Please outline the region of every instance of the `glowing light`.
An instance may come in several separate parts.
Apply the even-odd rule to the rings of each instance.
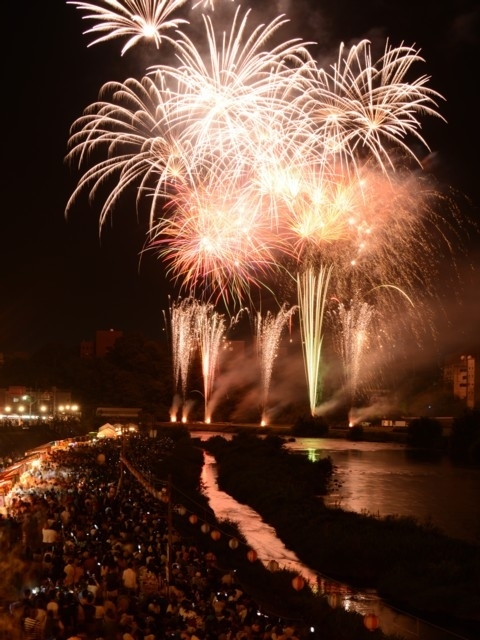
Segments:
[[[266,316],[262,316],[260,312],[257,313],[255,328],[257,353],[261,370],[262,400],[262,409],[261,426],[267,425],[267,405],[268,395],[272,374],[274,361],[278,352],[278,348],[282,332],[293,314],[296,310],[296,306],[287,311],[285,303],[276,315],[267,310]]]
[[[322,327],[324,316],[326,296],[332,269],[331,267],[322,266],[316,274],[311,267],[297,276],[298,298],[305,366],[311,415],[315,415],[315,410],[320,400],[322,379],[321,374],[321,357],[323,337]]]
[[[94,26],[86,30],[84,34],[102,34],[92,41],[89,46],[108,41],[112,39],[129,37],[121,52],[122,56],[129,49],[144,39],[153,41],[158,49],[163,40],[173,40],[163,32],[169,30],[173,31],[188,21],[180,18],[168,19],[168,17],[180,7],[185,4],[186,0],[98,0],[96,4],[74,0],[68,0],[66,4],[72,4],[78,9],[86,13],[82,18],[95,22]]]
[[[309,52],[310,44],[298,38],[282,40],[278,32],[289,21],[281,14],[266,24],[251,27],[252,11],[235,8],[229,30],[214,19],[215,0],[193,0],[191,7],[199,7],[204,36],[199,46],[187,31],[189,23],[176,13],[187,0],[101,0],[92,3],[69,0],[93,25],[86,33],[93,35],[91,45],[117,38],[127,38],[122,54],[145,38],[171,48],[173,64],[153,64],[142,79],[106,83],[98,97],[71,126],[67,159],[81,169],[93,158],[93,165],[83,173],[67,204],[67,214],[85,190],[92,201],[105,194],[98,222],[102,229],[123,195],[136,188],[138,214],[148,214],[145,250],[154,251],[165,263],[168,274],[188,300],[171,308],[172,347],[175,384],[184,404],[182,421],[187,419],[185,403],[188,375],[194,350],[201,350],[206,422],[209,418],[215,366],[225,322],[209,304],[222,298],[226,305],[252,299],[252,288],[271,288],[274,278],[307,269],[296,280],[310,407],[313,414],[321,394],[323,318],[330,278],[338,300],[352,300],[352,295],[394,286],[412,301],[421,323],[410,320],[414,336],[430,324],[424,305],[435,284],[434,265],[452,243],[449,227],[434,206],[448,207],[421,176],[420,152],[429,148],[421,133],[421,116],[441,118],[437,108],[443,97],[429,87],[429,76],[415,74],[414,66],[424,61],[418,48],[386,45],[378,60],[373,57],[371,44],[367,39],[347,48],[342,42],[335,63],[321,68]],[[344,362],[345,382],[352,399],[359,386],[359,362],[368,343],[359,326],[368,323],[388,307],[387,294],[381,302],[370,300],[361,308],[339,309],[344,342],[340,350]],[[274,323],[259,340],[262,362],[262,414],[266,408],[274,350],[265,343]],[[209,300],[203,307],[192,299]]]
[[[343,303],[339,304],[337,310],[333,314],[333,327],[337,348],[342,359],[343,367],[345,388],[352,406],[355,399],[361,377],[361,369],[371,370],[372,363],[367,363],[365,355],[369,345],[371,327],[375,314],[375,310],[373,306],[367,303],[353,299],[348,306]],[[363,380],[367,379],[365,374]]]

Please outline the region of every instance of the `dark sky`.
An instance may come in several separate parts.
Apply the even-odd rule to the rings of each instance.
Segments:
[[[3,157],[2,244],[0,255],[0,352],[27,351],[55,340],[72,346],[93,336],[96,329],[138,330],[153,338],[160,337],[170,289],[164,277],[161,263],[151,254],[139,262],[145,231],[130,203],[123,203],[100,236],[98,227],[99,201],[90,206],[84,200],[65,218],[65,206],[79,176],[64,163],[70,124],[95,100],[102,85],[109,80],[125,80],[128,76],[142,77],[148,65],[159,61],[142,47],[120,57],[121,40],[88,48],[89,37],[82,34],[86,27],[79,11],[62,0],[7,2],[4,23]],[[394,46],[402,42],[420,47],[427,63],[423,71],[432,76],[431,86],[447,98],[440,110],[449,123],[429,122],[423,130],[434,152],[435,172],[443,180],[480,203],[478,148],[480,143],[478,109],[479,3],[470,1],[405,0],[401,3],[390,0],[308,0],[265,2],[251,2],[257,11],[265,9],[266,20],[283,11],[291,18],[291,35],[319,42],[319,56],[326,56],[337,49],[340,42],[352,43],[366,37],[383,44],[388,37]],[[462,341],[480,325],[479,278],[465,287],[465,306],[455,312],[454,334]]]

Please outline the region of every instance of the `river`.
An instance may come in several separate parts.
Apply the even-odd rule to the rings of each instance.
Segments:
[[[432,460],[421,460],[411,455],[402,444],[354,442],[332,439],[298,438],[286,444],[287,448],[315,460],[329,455],[336,466],[337,489],[330,499],[344,509],[372,514],[412,516],[419,521],[429,521],[449,535],[467,540],[479,540],[480,524],[480,508],[477,501],[480,490],[480,470],[459,468],[444,459]],[[264,523],[255,511],[236,502],[231,496],[219,490],[216,481],[216,468],[214,459],[205,453],[205,463],[202,475],[203,489],[218,519],[235,521],[247,541],[257,552],[261,561],[267,566],[270,560],[276,560],[282,568],[287,568],[304,576],[314,590],[326,595],[330,604],[363,614],[373,611],[379,617],[381,629],[386,633],[425,640],[450,640],[468,637],[460,633],[444,630],[390,607],[380,599],[374,591],[361,592],[319,575],[301,563],[293,552],[285,547],[272,528]],[[193,436],[205,440],[214,435],[231,436],[209,432],[197,432]]]
[[[471,542],[480,543],[480,469],[455,466],[444,456],[433,459],[422,457],[410,451],[403,445],[388,443],[354,442],[337,439],[300,438],[286,444],[289,450],[304,454],[314,460],[329,455],[336,467],[336,475],[339,485],[328,501],[337,503],[342,509],[383,516],[396,515],[413,517],[420,522],[430,522],[448,535]]]

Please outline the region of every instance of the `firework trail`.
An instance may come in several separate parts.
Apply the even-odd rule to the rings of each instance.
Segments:
[[[172,304],[170,310],[171,344],[173,364],[173,373],[175,385],[175,391],[180,390],[183,405],[185,405],[187,394],[187,384],[192,362],[196,349],[196,336],[195,331],[196,313],[198,309],[198,301],[189,298]],[[172,413],[171,418],[174,418],[175,407],[172,407]]]
[[[274,362],[278,352],[278,348],[282,332],[296,310],[296,306],[289,309],[284,304],[280,310],[276,315],[268,311],[264,317],[259,311],[256,316],[255,329],[257,354],[261,370],[262,401],[261,412],[262,410],[261,423],[263,427],[267,424],[267,403]]]
[[[332,266],[322,266],[316,273],[313,268],[308,268],[304,273],[297,275],[298,301],[304,358],[309,395],[310,411],[313,416],[321,398],[322,377],[321,372],[321,358],[323,338],[323,323],[327,292],[332,271]]]
[[[212,304],[208,303],[198,303],[195,316],[195,328],[200,354],[202,366],[202,372],[204,384],[204,401],[205,405],[204,420],[207,424],[211,422],[211,411],[209,404],[214,385],[215,376],[218,364],[220,350],[226,331],[226,320],[224,315],[217,312]]]
[[[365,381],[367,374],[362,374],[362,369],[367,367],[365,355],[370,345],[372,326],[375,316],[375,308],[366,302],[353,299],[348,306],[341,301],[336,309],[332,314],[335,341],[343,364],[344,384],[352,407],[361,382]]]

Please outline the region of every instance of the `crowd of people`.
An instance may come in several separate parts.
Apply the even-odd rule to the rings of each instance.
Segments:
[[[113,440],[48,451],[42,462],[17,484],[9,494],[8,511],[1,519],[0,533],[3,547],[14,551],[20,549],[24,559],[23,570],[13,579],[16,593],[6,605],[0,624],[9,629],[8,638],[26,640],[294,640],[300,631],[294,624],[278,617],[266,615],[236,581],[233,573],[218,568],[213,554],[199,550],[192,539],[184,540],[168,526],[166,505],[142,485],[132,473],[119,472],[119,444]]]

